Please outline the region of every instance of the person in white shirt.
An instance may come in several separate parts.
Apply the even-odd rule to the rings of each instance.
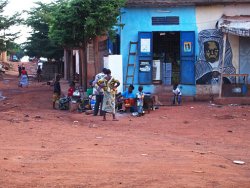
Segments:
[[[173,100],[173,105],[177,104],[176,103],[176,101],[179,106],[181,103],[181,96],[182,94],[178,86],[178,84],[174,84],[173,89],[173,95],[174,93]]]
[[[101,109],[102,109],[103,96],[104,96],[103,92],[104,92],[102,88],[98,86],[97,82],[101,79],[103,79],[106,75],[107,69],[105,68],[103,68],[102,72],[97,74],[95,77],[95,79],[92,83],[93,89],[93,95],[97,96],[96,97],[96,100],[94,108],[94,114],[92,115],[96,116],[98,115],[99,107],[100,105],[100,114],[102,117],[103,113]]]

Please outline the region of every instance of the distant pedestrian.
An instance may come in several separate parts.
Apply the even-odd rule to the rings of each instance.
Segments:
[[[29,81],[28,74],[26,70],[25,71],[25,67],[22,67],[21,76],[19,84],[19,87],[28,87]]]
[[[57,74],[56,79],[54,83],[53,99],[53,109],[57,109],[55,107],[56,100],[57,102],[60,98],[61,93],[60,80],[60,75],[58,75]]]
[[[18,65],[18,73],[19,73],[18,77],[21,77],[22,67],[21,65]]]
[[[38,82],[41,82],[42,80],[42,70],[40,65],[39,64],[37,71],[37,78]]]

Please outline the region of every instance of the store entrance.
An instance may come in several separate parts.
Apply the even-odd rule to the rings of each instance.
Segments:
[[[171,85],[175,83],[179,83],[180,81],[180,32],[153,32],[153,84],[156,84]]]

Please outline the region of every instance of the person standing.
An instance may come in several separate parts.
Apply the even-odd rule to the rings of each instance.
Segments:
[[[120,82],[113,77],[111,75],[111,71],[108,69],[104,78],[99,80],[97,83],[98,86],[102,88],[103,88],[104,94],[102,107],[103,113],[103,121],[106,121],[106,113],[111,113],[113,117],[113,121],[117,121],[115,114],[116,98],[117,88],[120,84]]]
[[[96,116],[98,115],[99,108],[100,106],[100,115],[102,116],[103,114],[102,109],[102,105],[104,93],[103,88],[102,88],[97,84],[99,80],[104,78],[107,72],[107,69],[105,68],[103,68],[102,72],[97,74],[95,77],[94,81],[92,82],[93,90],[93,95],[95,95],[96,99],[95,105],[94,107],[94,111],[93,115]]]
[[[143,106],[144,102],[143,104],[144,95],[143,90],[143,86],[139,86],[138,91],[138,93],[136,95],[136,100],[137,98],[136,104],[137,102],[137,108],[138,116],[144,115],[143,114]]]
[[[53,99],[53,109],[56,109],[55,106],[56,101],[60,99],[61,92],[60,81],[60,75],[58,75],[57,74],[56,79],[54,83]]]
[[[19,86],[22,87],[28,87],[28,81],[29,77],[28,79],[28,74],[26,70],[25,71],[25,67],[22,67],[21,76]]]
[[[21,65],[18,65],[18,73],[19,73],[18,77],[21,77],[22,67]]]
[[[37,71],[37,76],[38,82],[41,82],[42,78],[41,79],[42,70],[40,65],[39,64]]]

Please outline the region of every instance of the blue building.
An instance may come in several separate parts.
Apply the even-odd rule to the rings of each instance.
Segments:
[[[194,73],[195,55],[195,34],[197,33],[196,20],[195,6],[188,6],[172,7],[166,6],[152,8],[150,7],[134,7],[133,4],[127,4],[129,5],[122,10],[121,21],[124,25],[120,32],[121,42],[121,53],[123,57],[124,82],[130,83],[132,81],[126,76],[133,74],[134,76],[134,86],[142,85],[144,86],[144,90],[153,93],[158,93],[167,88],[172,88],[173,83],[180,83],[181,85],[183,94],[191,96],[195,94],[195,77]],[[133,64],[133,61],[136,61],[134,74],[131,69],[127,69],[128,64]],[[128,53],[137,51],[136,55],[130,54]],[[131,45],[130,42],[138,42]],[[138,51],[134,49],[138,47]]]
[[[211,91],[211,83],[200,81],[197,76],[196,65],[199,60],[200,51],[204,49],[198,41],[200,34],[213,32],[219,30],[217,26],[218,20],[222,17],[224,13],[232,14],[232,8],[243,14],[249,10],[249,4],[244,1],[237,1],[237,5],[232,1],[227,0],[222,2],[217,0],[189,1],[157,0],[128,0],[125,7],[121,11],[120,23],[124,25],[120,29],[119,33],[120,37],[120,54],[122,55],[124,88],[130,83],[134,83],[136,90],[139,85],[143,85],[144,91],[159,94],[171,92],[172,84],[179,83],[184,96],[194,96],[198,93],[207,94]],[[239,67],[233,58],[232,66],[233,73],[239,73]],[[239,40],[239,36],[229,36],[228,42],[234,44]],[[220,45],[219,54],[222,57],[222,48]],[[239,50],[232,47],[232,52],[235,53]]]

